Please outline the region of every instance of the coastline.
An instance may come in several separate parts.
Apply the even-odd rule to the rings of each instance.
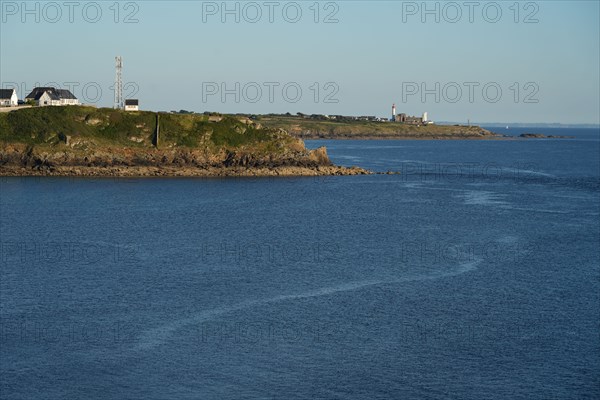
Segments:
[[[164,149],[107,147],[106,146],[78,149],[63,144],[44,146],[36,146],[13,143],[9,144],[0,142],[0,176],[5,177],[31,176],[68,177],[125,177],[130,178],[141,177],[257,177],[296,176],[339,176],[366,175],[374,173],[359,167],[346,167],[333,165],[328,157],[326,148],[322,147],[308,151],[300,141],[298,149],[288,149],[284,152],[276,153],[257,153],[252,149],[220,150],[216,152],[207,152],[203,149],[176,148]]]
[[[442,125],[430,124],[424,125],[389,122],[378,122],[355,120],[334,121],[295,116],[277,115],[257,116],[255,122],[261,126],[283,130],[296,138],[304,140],[332,139],[385,140],[466,140],[499,139],[503,136],[474,125]]]
[[[337,166],[332,164],[324,147],[311,150],[306,148],[303,141],[280,129],[264,128],[247,119],[226,117],[213,119],[204,115],[181,115],[135,112],[79,106],[37,107],[0,115],[0,176],[139,177],[225,177],[334,176],[363,175],[372,173],[362,168]]]
[[[499,135],[497,136],[466,136],[462,137],[458,136],[450,137],[452,136],[421,136],[417,137],[413,136],[377,135],[367,135],[338,136],[340,135],[325,135],[313,136],[309,135],[305,136],[299,135],[294,136],[304,140],[349,140],[347,141],[356,140],[388,140],[423,141],[429,140],[444,141],[473,140],[479,141],[486,140],[506,140],[519,139],[517,138],[507,137]]]
[[[370,175],[374,172],[357,167],[324,166],[312,167],[299,167],[295,166],[268,168],[245,168],[225,167],[221,168],[215,167],[204,168],[184,167],[156,167],[138,166],[116,167],[68,167],[58,166],[46,169],[34,169],[21,166],[6,166],[0,166],[0,177],[87,177],[110,178],[138,178],[171,177],[205,178],[220,177],[302,177]]]
[[[420,126],[388,123],[315,121],[296,117],[262,117],[257,121],[237,116],[222,116],[174,114],[162,114],[150,112],[130,112],[81,106],[30,108],[0,115],[0,177],[29,176],[72,177],[245,177],[308,176],[346,176],[375,174],[363,168],[336,166],[329,159],[326,148],[307,149],[303,140],[528,140],[527,136],[515,138],[503,136],[475,126]]]

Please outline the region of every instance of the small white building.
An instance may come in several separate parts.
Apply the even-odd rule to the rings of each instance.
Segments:
[[[137,99],[126,99],[125,102],[125,111],[139,111],[139,100]]]
[[[17,106],[18,104],[18,98],[15,89],[0,89],[0,107],[8,107]]]
[[[34,101],[37,106],[55,106],[76,105],[80,104],[79,100],[67,89],[57,89],[53,87],[37,87],[24,99],[27,101]]]
[[[434,121],[430,120],[429,120],[427,112],[424,112],[422,118],[422,123],[425,125],[430,125],[434,124]]]

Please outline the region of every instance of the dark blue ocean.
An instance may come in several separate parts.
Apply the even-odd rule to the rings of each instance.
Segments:
[[[110,179],[0,178],[0,398],[9,399],[600,399],[600,136],[598,130],[544,128],[540,133],[572,135],[577,138],[500,141],[308,141],[309,148],[326,145],[333,162],[381,171],[400,171],[400,175],[310,178],[218,179]],[[511,129],[510,134],[536,131]]]

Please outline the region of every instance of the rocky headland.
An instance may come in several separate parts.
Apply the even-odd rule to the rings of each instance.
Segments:
[[[305,139],[380,139],[391,140],[395,139],[402,140],[467,140],[498,139],[502,136],[477,126],[453,125],[439,125],[433,124],[417,125],[391,122],[352,120],[321,120],[305,116],[283,115],[258,115],[256,121],[266,127],[283,129],[291,135],[298,138]]]
[[[155,177],[178,176],[200,177],[223,176],[301,176],[370,174],[369,171],[356,167],[349,168],[332,165],[324,147],[313,150],[306,149],[302,140],[292,137],[283,130],[263,127],[247,119],[198,115],[159,114],[148,112],[126,112],[118,110],[74,106],[70,107],[47,107],[26,109],[0,115],[0,176],[39,176]]]

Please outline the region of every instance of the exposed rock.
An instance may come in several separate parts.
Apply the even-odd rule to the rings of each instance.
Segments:
[[[85,120],[85,123],[88,125],[96,126],[101,124],[104,122],[100,119],[96,118],[90,118]]]
[[[316,149],[309,152],[309,159],[315,162],[319,165],[331,165],[331,162],[328,156],[327,151],[325,147],[321,147]]]
[[[519,136],[519,137],[524,138],[575,138],[572,136],[554,135],[550,135],[546,136],[545,134],[544,134],[524,133],[520,135]]]
[[[324,148],[308,151],[289,151],[278,154],[259,155],[242,151],[223,150],[217,153],[211,153],[201,149],[168,149],[98,148],[94,150],[78,151],[68,147],[57,148],[50,151],[40,151],[35,147],[16,143],[0,147],[0,175],[9,176],[43,175],[60,176],[109,176],[113,177],[184,176],[311,176],[334,175],[358,175],[372,173],[359,167],[346,168],[332,165]]]
[[[519,137],[524,138],[546,138],[546,135],[542,134],[526,133],[522,133],[524,134],[519,135]]]

